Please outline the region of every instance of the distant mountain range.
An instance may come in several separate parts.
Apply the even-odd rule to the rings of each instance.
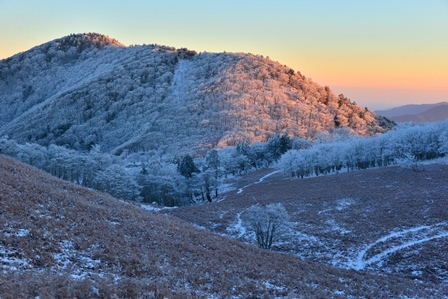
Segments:
[[[264,141],[274,134],[280,134],[287,131],[291,135],[312,139],[318,134],[324,132],[330,133],[339,128],[348,128],[351,132],[363,135],[370,135],[388,131],[395,123],[355,104],[342,95],[337,96],[327,87],[323,87],[288,67],[258,55],[235,53],[198,53],[188,50],[156,45],[147,45],[126,47],[114,39],[95,33],[71,35],[54,40],[0,61],[0,136],[7,136],[20,142],[37,143],[46,146],[54,144],[78,150],[90,150],[93,145],[99,145],[103,151],[119,154],[125,149],[130,151],[199,152],[215,147],[223,147],[247,140],[251,142]]]
[[[448,102],[442,102],[438,103],[432,104],[410,105],[407,105],[394,108],[388,110],[374,111],[379,115],[386,117],[396,122],[431,122],[442,121],[448,119]]]

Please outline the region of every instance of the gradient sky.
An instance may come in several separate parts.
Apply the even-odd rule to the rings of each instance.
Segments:
[[[0,59],[5,58],[51,40],[73,33],[96,32],[108,35],[127,45],[134,44],[160,44],[179,48],[184,47],[201,52],[247,52],[267,56],[298,71],[322,85],[328,85],[337,94],[342,93],[359,104],[374,109],[392,107],[410,103],[433,103],[448,100],[448,0],[230,0],[223,1],[205,0],[148,0],[107,1],[99,0],[57,0],[0,0]]]

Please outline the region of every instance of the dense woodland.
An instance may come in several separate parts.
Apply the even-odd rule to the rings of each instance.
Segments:
[[[285,174],[301,178],[355,170],[399,164],[419,170],[419,166],[425,161],[446,156],[448,152],[448,121],[423,125],[408,123],[400,125],[388,132],[374,137],[361,137],[348,134],[347,130],[338,131],[331,134],[320,134],[314,142],[297,137],[291,138],[286,134],[273,136],[267,142],[251,144],[247,141],[220,150],[212,149],[203,157],[193,158],[188,154],[169,160],[164,160],[147,152],[130,153],[126,151],[119,156],[104,152],[97,146],[88,152],[81,152],[54,145],[46,147],[31,143],[20,144],[13,140],[4,138],[0,140],[0,152],[42,169],[60,178],[88,187],[107,192],[119,198],[131,199],[171,206],[184,205],[216,200],[220,195],[224,179],[247,173],[254,170],[272,166],[282,169]]]
[[[0,152],[35,166],[63,179],[88,187],[108,192],[117,197],[174,206],[216,200],[221,194],[224,179],[273,165],[281,168],[289,175],[302,177],[388,165],[405,161],[417,162],[446,155],[448,149],[447,122],[423,126],[406,124],[395,127],[393,122],[357,105],[342,95],[336,96],[329,87],[323,87],[288,67],[258,55],[227,53],[198,53],[188,50],[155,45],[125,47],[117,41],[98,34],[79,34],[61,38],[0,61],[0,121]]]

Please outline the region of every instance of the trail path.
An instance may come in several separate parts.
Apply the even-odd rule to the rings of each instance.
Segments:
[[[362,270],[372,264],[379,263],[389,255],[403,249],[407,248],[433,240],[448,237],[448,225],[445,221],[432,226],[420,226],[396,232],[391,233],[367,245],[363,250],[359,252],[356,258],[348,263],[348,266],[356,270]],[[376,253],[370,256],[368,255],[369,251],[375,252]]]
[[[241,194],[243,191],[243,189],[244,189],[255,184],[258,184],[264,181],[264,179],[265,179],[270,176],[274,174],[278,173],[282,170],[277,170],[267,174],[261,178],[257,181],[255,182],[242,187],[242,188],[239,188],[237,194]]]

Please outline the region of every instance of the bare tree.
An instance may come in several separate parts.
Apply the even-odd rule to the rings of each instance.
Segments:
[[[280,202],[276,204],[268,204],[265,208],[258,205],[251,206],[242,216],[243,224],[247,230],[254,232],[258,246],[265,249],[271,249],[271,247],[274,242],[278,241],[287,236],[291,229],[292,225],[289,221],[290,217],[285,208]]]

